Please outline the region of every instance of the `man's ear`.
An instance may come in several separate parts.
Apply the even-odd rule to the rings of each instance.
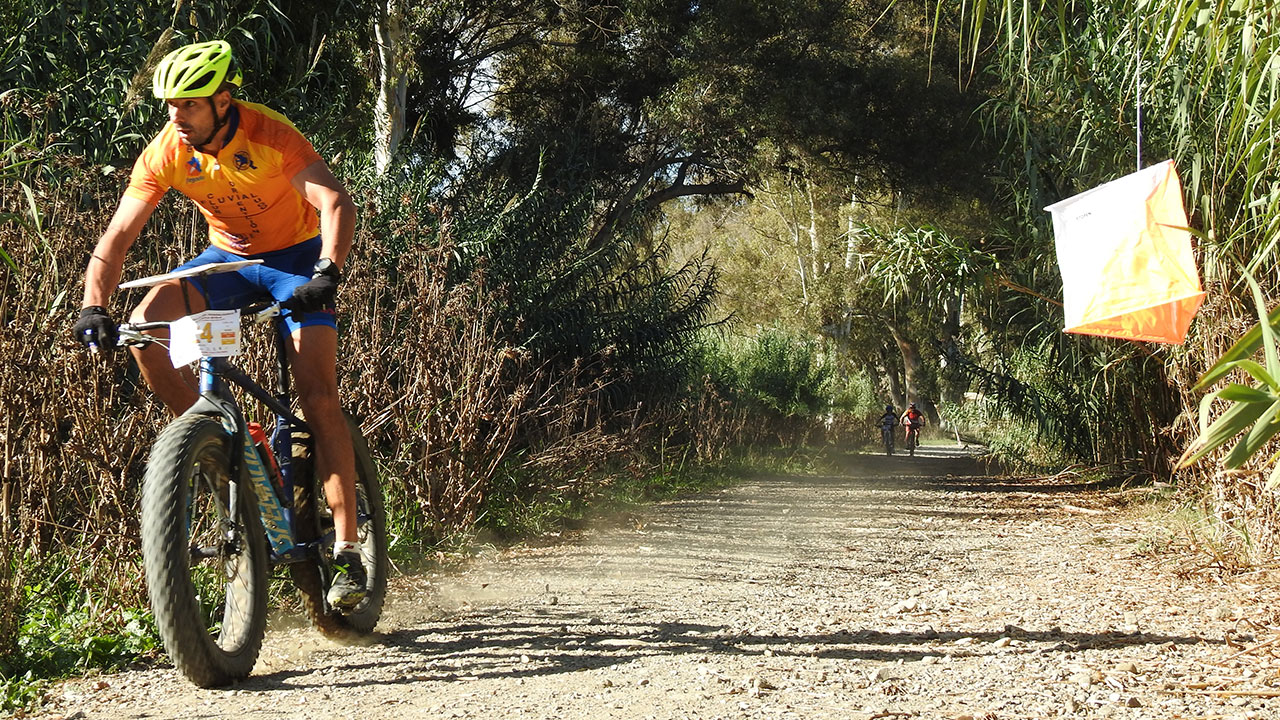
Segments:
[[[213,97],[214,104],[218,111],[219,116],[223,115],[228,109],[232,103],[232,96],[230,91],[224,89],[215,93]]]

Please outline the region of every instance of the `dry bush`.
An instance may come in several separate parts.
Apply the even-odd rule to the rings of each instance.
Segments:
[[[398,277],[378,276],[375,263],[354,263],[350,281],[344,285],[341,306],[353,325],[343,338],[342,385],[348,401],[365,421],[365,427],[392,473],[391,481],[412,499],[437,533],[472,522],[486,490],[485,481],[508,455],[520,419],[526,414],[529,389],[535,375],[527,366],[526,353],[493,337],[483,275],[450,288],[446,282],[449,249],[424,245],[415,252],[402,254]]]
[[[1280,540],[1280,509],[1277,505],[1275,493],[1264,488],[1268,472],[1218,472],[1211,477],[1208,493],[1216,522],[1238,535],[1239,549],[1243,559],[1250,563],[1261,562],[1274,557]]]
[[[136,371],[116,353],[92,359],[68,335],[74,312],[79,306],[80,281],[90,245],[108,218],[95,215],[115,192],[101,187],[115,184],[79,177],[56,188],[36,184],[33,191],[44,212],[0,225],[0,246],[15,258],[18,271],[3,265],[0,336],[2,417],[3,469],[0,479],[0,530],[5,537],[0,570],[0,642],[14,642],[24,585],[44,580],[50,566],[66,567],[62,580],[68,587],[94,588],[124,604],[140,604],[144,593],[136,560],[138,482],[150,442],[164,418],[140,385]],[[25,199],[17,187],[0,186],[0,198],[7,207],[24,207]]]
[[[686,429],[686,436],[679,438],[693,447],[697,460],[704,462],[721,461],[732,449],[755,446],[770,447],[802,447],[817,440],[827,444],[843,444],[847,442],[841,427],[828,428],[818,419],[806,416],[783,416],[758,407],[749,407],[742,402],[725,396],[716,383],[707,376],[700,391],[690,399],[683,417],[672,425]]]
[[[579,357],[568,367],[558,372],[541,374],[530,407],[534,410],[536,421],[526,422],[520,434],[520,443],[529,450],[519,467],[535,471],[539,475],[561,478],[555,489],[562,490],[590,481],[598,475],[620,468],[633,471],[644,464],[641,450],[656,432],[658,424],[639,408],[609,411],[605,403],[613,378],[606,362],[588,363]]]
[[[483,267],[462,283],[450,283],[449,265],[455,248],[424,228],[422,244],[389,261],[374,242],[360,243],[370,254],[352,264],[351,281],[344,284],[340,303],[352,324],[343,341],[342,385],[347,402],[358,411],[396,489],[413,502],[432,540],[469,526],[476,519],[496,475],[508,464],[534,471],[528,475],[574,484],[593,482],[593,471],[634,451],[639,430],[634,415],[602,411],[602,400],[610,381],[604,358],[592,363],[579,359],[564,367],[534,364],[527,349],[500,340],[494,326],[496,304],[504,301],[501,292],[489,288]]]
[[[687,421],[692,439],[692,445],[698,459],[705,462],[722,460],[731,448],[746,445],[753,432],[747,411],[740,405],[725,397],[709,377],[704,379],[703,387],[695,402],[690,404]]]

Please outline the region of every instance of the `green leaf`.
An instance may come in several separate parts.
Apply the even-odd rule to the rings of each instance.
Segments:
[[[1277,356],[1275,331],[1270,323],[1260,323],[1266,361],[1267,371],[1273,378],[1280,374],[1280,360]],[[1266,303],[1259,285],[1252,275],[1246,271],[1244,276],[1253,294],[1259,318],[1267,316]],[[1273,381],[1270,385],[1275,386]]]
[[[1274,408],[1275,404],[1255,403],[1236,403],[1231,406],[1200,435],[1187,449],[1179,460],[1177,467],[1182,468],[1190,466],[1249,427],[1270,408]]]
[[[1278,462],[1272,471],[1265,485],[1265,488],[1270,491],[1274,490],[1280,483],[1280,464]]]
[[[56,296],[50,304],[48,315],[49,319],[55,316],[61,311],[63,302],[65,301],[68,291],[64,289]]]
[[[1234,362],[1252,356],[1262,344],[1262,335],[1261,322],[1252,328],[1230,347],[1199,380],[1191,390],[1196,391],[1203,391],[1229,373],[1235,368]],[[1274,329],[1280,329],[1280,307],[1278,307],[1267,316],[1267,324]]]
[[[1218,396],[1225,400],[1236,402],[1261,402],[1268,403],[1280,400],[1276,395],[1266,392],[1259,387],[1249,387],[1235,383],[1230,384],[1219,392]]]
[[[1213,402],[1217,397],[1217,393],[1211,393],[1203,396],[1200,401],[1198,415],[1199,435],[1202,436],[1206,435],[1210,421],[1211,413]]]
[[[1235,368],[1238,368],[1246,372],[1260,382],[1273,389],[1280,390],[1273,375],[1255,361],[1249,360],[1238,360],[1233,364]]]
[[[37,233],[42,235],[42,217],[33,192],[29,186],[25,183],[20,182],[19,184],[24,192],[28,203],[28,207],[30,215],[34,223],[34,227]]]
[[[1224,465],[1229,468],[1238,468],[1257,452],[1269,440],[1280,431],[1280,423],[1276,422],[1277,415],[1280,411],[1280,401],[1270,405],[1260,417],[1247,434],[1233,449],[1224,461]]]

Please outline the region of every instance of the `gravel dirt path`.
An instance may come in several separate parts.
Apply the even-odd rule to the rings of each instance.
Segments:
[[[1204,556],[1165,547],[1168,532],[1142,511],[1117,503],[1117,495],[1069,485],[986,477],[979,462],[952,447],[925,447],[917,458],[852,455],[837,458],[841,472],[828,476],[766,477],[694,499],[658,504],[639,517],[588,532],[553,546],[480,555],[455,572],[399,577],[380,634],[358,645],[336,645],[304,627],[271,632],[254,676],[230,690],[199,690],[164,668],[71,681],[54,689],[45,718],[592,718],[1172,718],[1280,718],[1280,662],[1271,654],[1279,618],[1276,585],[1261,571],[1225,579],[1197,569]]]

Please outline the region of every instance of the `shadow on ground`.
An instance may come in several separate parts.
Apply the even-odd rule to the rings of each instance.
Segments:
[[[975,657],[1024,653],[1074,653],[1084,649],[1111,649],[1140,646],[1213,644],[1223,642],[1202,637],[1117,633],[1066,633],[1056,629],[1032,630],[1012,626],[981,632],[891,632],[863,629],[817,634],[769,634],[735,633],[714,625],[679,623],[593,625],[573,613],[548,611],[541,617],[507,620],[481,614],[383,636],[380,644],[388,649],[385,659],[347,667],[377,669],[374,684],[392,685],[419,682],[493,678],[514,680],[603,668],[654,656],[715,655],[761,656],[768,649],[774,657],[792,656],[891,663],[919,661],[927,656]],[[311,677],[312,671],[283,671],[253,678],[237,687],[247,692],[314,687],[343,687],[326,677]],[[1010,648],[996,648],[994,641],[1007,637],[1021,644]],[[524,653],[535,656],[537,660],[521,661]],[[350,685],[368,686],[368,680]]]

